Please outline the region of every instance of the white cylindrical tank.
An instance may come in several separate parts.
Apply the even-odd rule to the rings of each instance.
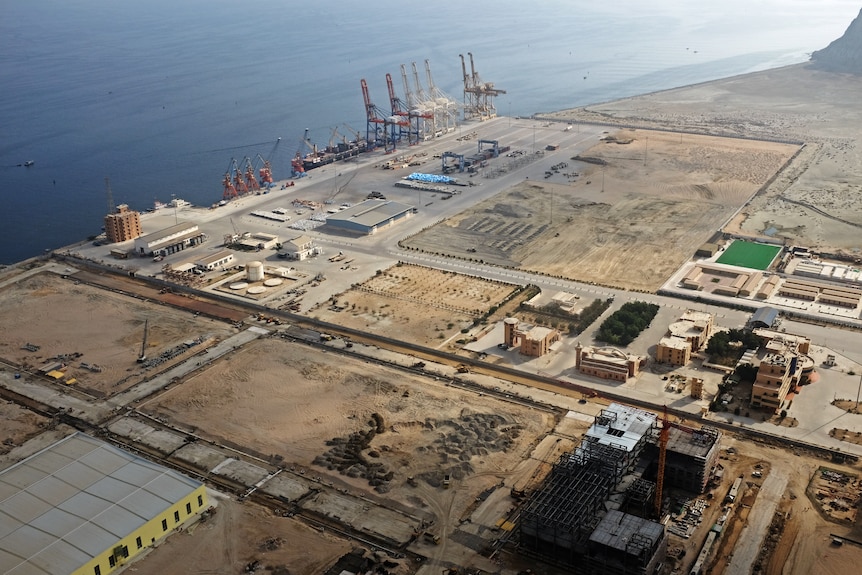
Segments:
[[[246,265],[247,279],[250,282],[258,282],[264,280],[264,274],[263,263],[259,261],[251,261]]]

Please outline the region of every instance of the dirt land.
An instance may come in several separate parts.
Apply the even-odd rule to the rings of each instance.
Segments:
[[[444,474],[449,473],[455,481],[491,472],[505,476],[529,453],[531,446],[553,427],[553,418],[548,414],[438,384],[432,380],[333,353],[309,353],[309,346],[268,338],[248,345],[234,355],[230,363],[220,362],[158,398],[147,410],[220,442],[242,446],[265,457],[282,459],[286,464],[313,468],[315,473],[358,491],[385,493],[405,504],[425,506],[420,495],[405,483],[412,476],[419,485],[439,488]],[[462,508],[488,486],[473,482],[456,494]],[[501,480],[490,476],[491,485]]]
[[[287,570],[281,574],[323,573],[342,555],[351,550],[351,544],[344,540],[316,530],[290,518],[277,517],[271,511],[249,503],[239,503],[226,499],[220,499],[215,512],[211,517],[188,530],[176,533],[129,568],[138,575],[162,575],[174,573],[203,573],[215,575],[232,575],[244,572],[247,565],[254,561],[260,561],[260,569],[273,574],[277,566],[284,566]]]
[[[801,64],[561,112],[552,115],[565,119],[657,126],[747,137],[792,139],[806,142],[805,149],[765,192],[757,196],[728,227],[726,231],[758,236],[768,231],[775,238],[784,239],[790,244],[807,246],[819,251],[857,254],[862,247],[862,196],[858,193],[862,185],[862,135],[862,110],[858,105],[862,92],[862,77],[818,71]]]
[[[0,454],[4,454],[14,447],[20,445],[29,438],[38,434],[47,426],[50,420],[9,401],[0,400],[0,420],[2,424],[0,428]]]
[[[49,273],[42,273],[28,277],[2,290],[3,304],[0,308],[0,325],[5,326],[0,341],[0,359],[33,372],[49,361],[59,361],[66,365],[64,380],[77,379],[74,387],[96,396],[107,396],[131,387],[153,373],[136,362],[143,342],[145,320],[149,320],[146,354],[151,358],[199,337],[210,342],[233,332],[225,324],[183,313],[171,308],[131,298]],[[185,351],[175,359],[179,360],[206,347],[205,343]],[[23,348],[29,343],[36,347],[33,352]]]
[[[612,130],[604,140],[582,154],[592,162],[570,161],[567,183],[559,183],[557,175],[544,182],[525,181],[403,242],[403,246],[588,282],[636,290],[654,291],[707,240],[798,150],[797,146],[779,143],[638,130]]]
[[[516,289],[514,285],[413,265],[399,264],[379,273],[352,289],[337,296],[334,302],[311,309],[307,314],[326,321],[391,337],[397,333],[399,338],[421,345],[435,347],[460,334],[460,330],[471,327],[474,320],[488,311]]]

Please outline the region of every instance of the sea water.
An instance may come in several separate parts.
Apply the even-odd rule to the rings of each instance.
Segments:
[[[0,5],[0,264],[17,261],[99,234],[107,208],[106,177],[114,200],[142,211],[175,196],[206,207],[221,199],[221,180],[235,158],[271,158],[276,179],[288,177],[291,160],[307,127],[310,139],[325,146],[335,126],[347,136],[346,124],[363,133],[366,125],[359,79],[366,78],[373,102],[385,110],[389,106],[384,74],[390,73],[403,99],[400,65],[415,62],[426,91],[425,59],[429,61],[436,87],[459,101],[464,98],[460,54],[472,53],[481,79],[507,91],[495,101],[499,115],[526,115],[585,105],[805,61],[810,53],[841,36],[860,8],[855,1],[731,0],[616,0],[609,2],[571,0],[357,1],[107,0],[1,0]]]

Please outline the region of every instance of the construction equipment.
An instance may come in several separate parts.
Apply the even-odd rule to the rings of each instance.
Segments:
[[[137,360],[138,363],[142,363],[146,361],[147,357],[146,352],[148,333],[148,319],[145,319],[144,333],[143,338],[141,350],[139,356]]]
[[[670,424],[668,420],[667,408],[666,404],[663,409],[662,425],[659,437],[659,456],[655,495],[655,514],[657,518],[661,518],[662,500],[662,495],[666,460],[670,429]]]

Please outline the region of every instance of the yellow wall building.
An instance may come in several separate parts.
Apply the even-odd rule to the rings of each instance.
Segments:
[[[8,575],[40,574],[53,575],[107,575],[162,539],[209,507],[204,485],[180,474],[81,433],[74,433],[0,473],[0,564]]]
[[[552,345],[561,339],[561,334],[555,329],[540,327],[520,322],[515,318],[505,318],[504,323],[504,346],[509,347],[519,347],[520,352],[528,356],[539,357],[548,353]]]
[[[104,220],[105,230],[107,241],[113,243],[119,243],[139,237],[142,233],[140,218],[140,214],[136,211],[130,210],[126,204],[122,204],[116,207],[116,213],[106,215]]]

